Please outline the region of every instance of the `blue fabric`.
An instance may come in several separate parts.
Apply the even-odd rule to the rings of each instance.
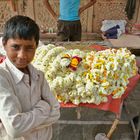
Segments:
[[[80,18],[78,14],[80,4],[80,0],[60,0],[60,14],[59,18],[60,20],[71,21],[79,20]]]
[[[108,39],[117,39],[117,35],[118,33],[117,29],[121,28],[119,27],[121,26],[117,25],[111,28],[106,31],[105,30],[105,35],[107,38]]]

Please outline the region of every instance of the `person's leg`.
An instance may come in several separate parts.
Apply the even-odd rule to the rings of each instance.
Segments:
[[[82,29],[80,20],[76,21],[74,21],[71,23],[70,30],[70,41],[81,41],[81,39]]]
[[[69,28],[67,26],[67,22],[59,20],[57,24],[57,31],[58,29],[57,34],[57,41],[68,41],[69,39]]]

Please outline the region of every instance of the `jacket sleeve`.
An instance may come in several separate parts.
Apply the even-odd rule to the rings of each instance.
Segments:
[[[54,123],[59,119],[60,115],[60,105],[53,93],[50,91],[50,88],[48,84],[46,79],[44,78],[43,77],[42,95],[43,100],[44,100],[49,103],[49,104],[51,108],[51,112],[50,113],[49,118],[46,119],[45,123],[46,125],[50,125]]]
[[[18,137],[23,136],[26,132],[30,132],[31,131],[36,127],[45,122],[48,117],[50,117],[50,109],[52,113],[54,115],[52,110],[57,110],[56,103],[50,108],[50,105],[46,101],[40,100],[34,107],[31,111],[27,112],[22,112],[21,106],[19,101],[17,97],[14,92],[14,89],[10,81],[6,78],[4,78],[7,77],[0,69],[0,118],[5,128],[8,135],[15,138]],[[52,99],[51,97],[51,101],[56,102]]]

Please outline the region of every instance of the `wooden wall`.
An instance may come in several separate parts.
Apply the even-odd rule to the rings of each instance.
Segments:
[[[38,23],[42,31],[49,32],[56,32],[56,22],[48,12],[45,6],[44,5],[43,0],[16,0],[15,4],[15,8],[14,9],[11,3],[11,0],[0,0],[0,32],[2,32],[4,23],[8,19],[12,16],[18,14],[30,16],[32,18]],[[82,24],[82,28],[83,32],[87,32],[91,33],[96,32],[100,32],[100,28],[101,26],[102,20],[107,19],[115,19],[113,20],[123,19],[127,20],[126,14],[125,12],[125,8],[127,0],[97,0],[96,4],[87,10],[82,13],[81,18]],[[134,23],[138,21],[140,22],[140,4],[139,0],[137,0],[137,4],[136,11],[134,17],[134,19],[128,22]],[[59,0],[50,0],[50,2],[52,6],[57,13],[59,13]],[[90,0],[81,0],[81,5],[82,5],[88,2]]]
[[[140,0],[137,7],[138,7],[137,10],[138,8],[137,13],[137,20],[136,21],[139,25],[140,23]]]

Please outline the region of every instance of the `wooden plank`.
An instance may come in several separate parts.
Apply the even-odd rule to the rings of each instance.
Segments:
[[[87,21],[88,17],[87,19],[88,13],[88,11],[86,9],[80,16],[80,18],[82,26],[82,32],[87,32]],[[80,8],[83,4],[84,6],[87,2],[88,1],[82,0],[81,1]]]
[[[83,125],[88,125],[86,124],[91,125],[95,124],[100,125],[104,125],[102,124],[111,125],[112,123],[112,121],[102,120],[97,121],[99,120],[97,120],[93,121],[95,120],[90,121],[86,121],[74,120],[60,120],[56,123],[59,124],[70,124]],[[120,123],[118,124],[122,124],[127,125],[129,124],[129,121],[122,120],[118,122]]]
[[[30,0],[24,1],[25,0],[21,0],[16,2],[17,6],[17,11],[19,15],[25,15],[31,17],[33,19],[35,19],[34,16],[33,1],[34,0]]]
[[[138,0],[136,0],[136,4],[134,16],[133,15],[133,20],[132,21],[136,23],[138,18],[139,15],[140,17],[139,13],[140,15],[140,1]]]
[[[88,17],[87,28],[87,32],[90,32],[91,34],[93,27],[93,6],[87,9],[88,13]]]
[[[139,6],[137,10],[138,10],[137,21],[138,24],[140,24],[140,0],[139,2]]]
[[[28,0],[27,5],[28,5],[27,10],[27,15],[34,19],[35,19],[34,8],[34,0]]]
[[[121,35],[118,39],[108,39],[111,43],[113,47],[119,48],[122,47],[126,47],[130,49],[140,49],[140,36],[133,35],[129,34],[123,34],[125,35]]]

